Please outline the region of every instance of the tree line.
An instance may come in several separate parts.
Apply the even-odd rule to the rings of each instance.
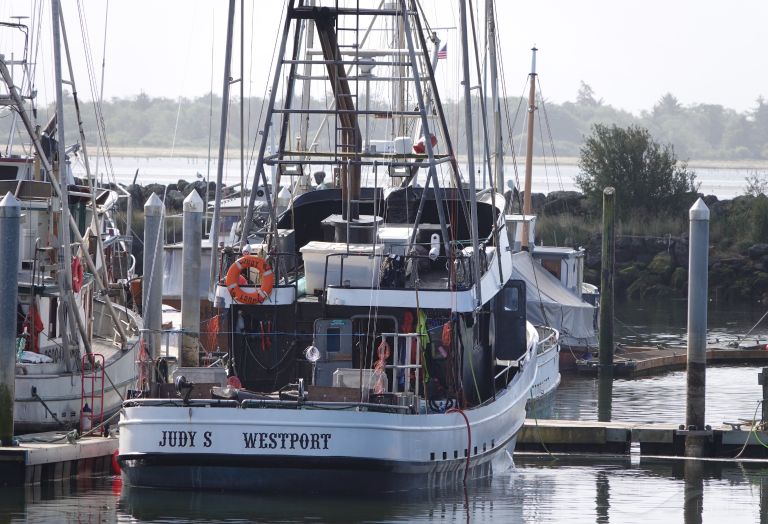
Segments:
[[[595,124],[624,127],[635,126],[647,129],[655,140],[672,145],[678,158],[701,160],[768,160],[768,103],[760,96],[751,110],[740,112],[715,104],[698,104],[684,105],[671,93],[664,94],[653,107],[636,115],[614,107],[599,98],[588,84],[583,82],[575,100],[557,104],[543,100],[538,103],[535,154],[551,156],[553,152],[562,157],[576,157]],[[170,149],[175,148],[207,149],[210,142],[215,150],[218,144],[221,100],[219,96],[208,94],[194,98],[173,99],[140,94],[129,98],[113,98],[103,102],[101,112],[110,145],[121,147]],[[508,122],[503,125],[506,154],[524,138],[527,101],[511,96],[502,101],[502,110],[507,113]],[[246,98],[243,110],[245,116],[244,135],[246,149],[255,147],[266,105],[261,97]],[[460,154],[466,150],[466,135],[463,131],[463,112],[457,101],[444,101],[444,109],[456,148]],[[226,141],[232,147],[240,147],[239,100],[235,99],[230,104],[230,124]],[[310,122],[310,139],[317,133],[318,140],[328,142],[334,131],[332,120],[323,124],[322,115],[312,115]],[[87,140],[94,144],[98,137],[95,112],[92,103],[81,103]],[[370,135],[373,139],[386,136],[387,119],[370,118]],[[9,109],[3,107],[0,111],[0,136],[7,137],[11,121]],[[482,128],[479,119],[475,124],[475,147],[482,147]],[[327,96],[313,99],[312,106],[318,108],[327,107],[332,97]],[[290,131],[291,140],[295,140],[298,133],[298,117],[294,117]],[[53,107],[39,108],[40,120],[53,113]],[[372,99],[370,108],[383,107],[378,101]],[[73,113],[71,101],[64,112]],[[69,113],[66,121],[75,122]],[[478,99],[472,102],[479,109]]]

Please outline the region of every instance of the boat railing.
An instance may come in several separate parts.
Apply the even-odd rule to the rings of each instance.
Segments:
[[[291,252],[265,252],[264,256],[270,263],[277,276],[277,285],[288,285],[294,287],[298,286],[300,264],[299,255]],[[228,268],[244,255],[228,248],[220,252],[219,259],[222,268],[219,283],[220,287],[224,285],[224,279]]]
[[[403,384],[403,393],[411,393],[410,376],[411,372],[415,374],[414,387],[414,394],[417,399],[419,396],[420,377],[422,369],[421,360],[421,337],[426,335],[419,333],[381,333],[382,343],[388,343],[388,339],[392,339],[392,364],[384,365],[384,369],[389,369],[393,370],[393,379],[391,385],[391,393],[399,393],[399,380],[402,374],[404,379]],[[405,339],[404,348],[404,358],[400,359],[400,347],[399,340]],[[413,343],[415,340],[415,350]]]
[[[559,344],[559,331],[550,327],[544,328],[549,332],[546,337],[542,339],[538,342],[539,352],[542,352],[550,348]]]
[[[531,352],[529,350],[522,355],[518,358],[513,360],[506,360],[496,359],[495,363],[497,367],[502,367],[502,369],[495,375],[494,380],[498,379],[509,372],[512,369],[517,369],[522,370],[526,362],[526,361],[530,359]],[[538,345],[535,351],[539,352]]]
[[[369,402],[347,402],[265,399],[247,399],[239,401],[232,399],[186,399],[135,398],[123,401],[123,408],[141,407],[224,407],[248,409],[271,408],[286,408],[301,409],[306,408],[352,410],[363,408],[374,411],[409,413],[413,412],[414,407],[405,405],[381,404]]]

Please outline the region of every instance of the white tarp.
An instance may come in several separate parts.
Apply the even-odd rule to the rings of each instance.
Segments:
[[[561,331],[561,343],[574,346],[596,346],[597,340],[595,329],[595,307],[577,297],[564,287],[559,280],[534,260],[527,251],[512,254],[513,264],[513,279],[526,281],[527,305],[527,317],[530,322],[537,325],[547,325]]]

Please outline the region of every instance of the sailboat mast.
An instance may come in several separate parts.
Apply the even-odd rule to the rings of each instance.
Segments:
[[[498,92],[498,74],[496,40],[495,11],[493,0],[486,0],[486,13],[487,21],[490,70],[493,120],[494,138],[494,159],[495,181],[495,190],[499,192],[504,192],[503,142],[502,138],[501,115],[500,104]]]
[[[211,256],[209,292],[211,300],[219,277],[217,260],[218,256],[219,224],[221,201],[221,189],[223,181],[223,173],[225,158],[226,137],[228,117],[229,97],[231,78],[231,62],[235,8],[235,0],[229,0],[229,6],[224,70],[220,130],[220,139],[218,157],[216,187],[216,195],[210,236],[211,242]]]
[[[471,102],[470,69],[468,54],[467,0],[460,0],[460,14],[463,69],[463,79],[467,149],[468,173],[470,199],[471,237],[474,258],[473,262],[476,306],[482,305],[481,286],[481,274],[479,260],[479,249],[475,173],[472,116]]]
[[[68,190],[68,185],[65,166],[65,147],[64,118],[62,84],[62,74],[59,15],[60,9],[59,0],[52,0],[51,4],[52,14],[52,26],[53,50],[55,67],[56,127],[57,151],[57,166],[61,190],[60,201],[61,224],[59,236],[62,250],[63,262],[63,268],[58,273],[59,287],[61,291],[61,318],[62,322],[60,332],[65,355],[69,355],[68,344],[67,322],[70,304],[66,298],[72,294],[72,276],[70,270],[72,261],[70,245],[70,235],[69,228],[65,226],[69,223]]]
[[[528,215],[532,214],[532,200],[531,196],[532,186],[532,170],[535,110],[536,60],[537,47],[532,48],[532,57],[528,106],[527,141],[525,172],[525,181],[523,214]],[[523,236],[521,244],[523,250],[528,250],[529,226],[529,222],[525,220],[523,226]]]

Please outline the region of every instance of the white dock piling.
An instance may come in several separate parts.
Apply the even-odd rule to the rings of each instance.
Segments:
[[[200,311],[200,285],[202,226],[203,201],[194,189],[184,201],[183,206],[183,254],[182,291],[181,306],[183,335],[182,340],[181,367],[197,367],[199,363]]]
[[[157,195],[153,193],[148,199],[144,206],[145,221],[144,230],[143,275],[142,285],[143,305],[142,309],[145,327],[148,331],[144,338],[149,356],[152,361],[160,355],[161,345],[162,313],[162,296],[164,229],[163,203]]]
[[[705,431],[706,347],[708,285],[708,252],[710,211],[700,197],[689,210],[690,228],[688,298],[688,328],[687,375],[686,429],[693,432],[686,440],[686,456],[702,456],[707,437],[696,433]]]
[[[11,446],[14,432],[13,416],[14,412],[16,347],[16,317],[17,313],[20,224],[21,209],[18,201],[9,191],[0,203],[0,295],[6,307],[0,308],[0,446]]]

